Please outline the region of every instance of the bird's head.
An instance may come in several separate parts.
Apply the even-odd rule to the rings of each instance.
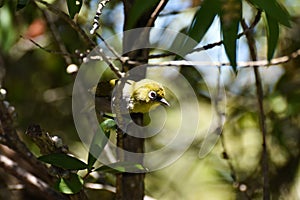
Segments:
[[[135,83],[133,88],[134,88],[130,98],[129,107],[130,112],[137,113],[146,113],[158,106],[160,105],[171,106],[165,98],[165,90],[162,85],[155,81],[147,79],[142,80]]]

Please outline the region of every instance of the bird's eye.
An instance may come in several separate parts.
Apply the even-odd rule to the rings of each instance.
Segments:
[[[154,91],[150,91],[148,94],[149,98],[152,100],[156,99],[157,95],[158,94]]]

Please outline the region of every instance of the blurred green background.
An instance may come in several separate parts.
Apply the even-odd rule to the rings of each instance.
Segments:
[[[28,126],[32,124],[38,124],[52,135],[59,135],[69,147],[71,152],[80,158],[86,161],[87,153],[81,144],[74,126],[72,115],[72,89],[75,77],[67,73],[66,69],[69,64],[63,56],[54,52],[59,52],[59,44],[53,37],[53,30],[57,34],[68,52],[73,55],[71,63],[80,64],[80,56],[74,51],[86,53],[87,45],[71,27],[59,17],[48,12],[44,12],[34,4],[30,3],[23,9],[16,11],[16,1],[6,0],[0,9],[0,86],[7,90],[7,101],[16,108],[16,123],[21,136],[34,153],[39,154],[36,146],[23,134]],[[156,199],[183,199],[187,200],[202,199],[261,199],[262,191],[261,153],[262,149],[261,133],[259,129],[258,110],[252,69],[241,69],[236,77],[229,68],[223,67],[222,72],[226,89],[227,104],[226,109],[226,122],[223,128],[223,136],[210,154],[203,159],[198,157],[200,147],[203,140],[203,134],[197,135],[195,141],[180,159],[170,166],[146,175],[146,194]],[[299,73],[300,59],[296,58],[286,64],[261,68],[262,77],[265,95],[264,100],[268,132],[267,139],[270,156],[270,178],[272,195],[273,199],[300,199],[299,159],[300,141],[300,82]],[[160,16],[154,26],[168,28],[178,31],[188,26],[192,19],[198,1],[171,0],[163,12],[168,13],[174,11],[184,11],[179,14]],[[286,6],[293,18],[292,28],[281,28],[280,42],[275,56],[287,55],[300,48],[300,19],[299,15],[300,1],[294,0],[280,1]],[[101,17],[101,36],[108,37],[122,31],[123,21],[123,12],[122,1],[112,1],[105,8]],[[91,26],[97,3],[95,0],[85,1],[79,15],[76,19],[78,24],[87,32]],[[204,97],[207,92],[200,76],[193,87],[198,88],[200,111],[207,116],[211,115],[211,102]],[[259,59],[265,59],[266,51],[265,31],[260,22],[255,30]],[[206,44],[219,41],[220,37],[217,21],[203,39],[202,44]],[[221,46],[207,52],[213,61],[224,61],[225,55]],[[245,40],[241,39],[239,43],[238,61],[248,60],[249,56]],[[244,14],[248,20],[252,19],[256,13],[249,6],[245,5]],[[66,1],[49,1],[58,8],[67,12]],[[28,38],[33,40],[45,48],[53,52],[49,53],[30,42]],[[186,71],[186,79],[195,80],[193,72]],[[55,30],[50,28],[45,16],[55,25]],[[223,159],[224,145],[230,159]],[[233,174],[240,185],[236,185],[233,180]],[[205,117],[202,126],[207,126]],[[181,133],[183,138],[185,133]]]

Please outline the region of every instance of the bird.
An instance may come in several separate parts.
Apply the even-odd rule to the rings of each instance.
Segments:
[[[112,113],[112,111],[118,111],[124,113],[147,113],[152,110],[158,107],[159,105],[170,106],[169,102],[165,98],[166,94],[166,90],[159,82],[149,79],[143,79],[138,81],[128,80],[121,81],[117,79],[113,79],[109,81],[100,81],[94,89],[96,110],[101,112],[105,112]],[[120,93],[120,87],[122,89],[121,96]]]

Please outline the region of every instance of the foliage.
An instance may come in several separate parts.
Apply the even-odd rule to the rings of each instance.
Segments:
[[[262,197],[262,177],[264,176],[261,163],[262,152],[261,143],[262,138],[258,121],[259,112],[251,68],[243,69],[238,65],[242,57],[239,53],[246,44],[243,40],[243,36],[247,31],[253,33],[259,60],[266,57],[269,62],[276,54],[289,55],[299,49],[299,17],[291,16],[288,11],[292,6],[277,0],[227,0],[203,0],[200,5],[190,0],[186,8],[176,7],[177,0],[171,0],[156,21],[155,26],[166,26],[177,31],[181,30],[197,42],[192,44],[182,40],[181,48],[188,54],[200,45],[209,45],[204,49],[211,52],[214,48],[225,53],[230,65],[238,75],[233,78],[228,75],[225,67],[219,67],[224,76],[227,95],[227,119],[221,139],[209,156],[202,160],[198,159],[199,144],[203,141],[203,135],[198,136],[188,151],[170,167],[148,174],[146,180],[146,190],[150,196],[160,199],[194,199],[198,198],[209,199],[250,199]],[[92,46],[83,39],[78,27],[83,29],[86,34],[91,26],[98,2],[93,1],[50,1],[46,4],[39,0],[16,0],[0,2],[0,88],[5,88],[8,92],[6,99],[17,111],[17,129],[21,134],[30,124],[38,123],[51,134],[60,136],[67,144],[74,155],[58,152],[39,156],[38,159],[55,171],[55,183],[48,182],[57,190],[65,194],[76,194],[85,189],[85,183],[102,184],[108,186],[115,186],[115,175],[127,171],[148,172],[140,163],[115,161],[107,166],[97,162],[97,158],[101,155],[108,142],[114,139],[117,126],[112,118],[100,123],[100,128],[92,138],[92,142],[86,154],[82,148],[73,123],[71,108],[71,96],[74,77],[65,71],[70,64],[80,65]],[[267,128],[267,141],[269,153],[270,189],[273,198],[297,198],[300,141],[298,134],[300,130],[299,121],[299,79],[298,75],[299,57],[286,64],[281,64],[282,68],[273,67],[260,69],[264,93],[264,103]],[[120,31],[124,21],[120,13],[122,2],[112,1],[105,6],[101,17],[101,35],[108,36]],[[191,83],[197,94],[203,111],[208,116],[208,110],[213,102],[206,96],[207,88],[200,87],[203,80],[193,72],[181,71]],[[136,1],[128,14],[127,28],[133,27],[138,22],[145,12],[149,12],[159,1]],[[20,134],[21,138],[35,155],[39,155],[37,148],[28,136]],[[257,12],[263,12],[264,21],[254,23]],[[51,13],[46,9],[48,4],[65,14]],[[92,43],[101,43],[99,38],[88,35]],[[251,30],[242,30],[240,26],[243,20]],[[4,170],[0,169],[0,180],[7,176]],[[16,162],[23,166],[24,159],[16,158]],[[215,37],[222,39],[219,45],[211,45],[217,41]],[[150,140],[149,146],[161,145]],[[165,136],[161,140],[168,141],[172,139]],[[177,12],[166,13],[173,9]],[[174,26],[176,21],[181,27]],[[192,3],[197,5],[190,9]],[[151,54],[158,53],[150,50]],[[185,21],[184,25],[178,22]],[[215,28],[216,22],[220,25]]]
[[[67,0],[67,4],[70,17],[72,18],[76,17],[74,16],[79,13],[82,5],[82,0],[78,0],[74,1],[70,0]]]
[[[246,1],[242,2],[241,0],[231,0],[227,1],[217,0],[205,0],[198,9],[194,16],[194,18],[188,30],[187,35],[199,42],[201,41],[204,35],[207,31],[211,25],[216,15],[219,15],[221,23],[221,30],[223,37],[223,41],[226,52],[231,64],[234,69],[236,69],[236,48],[237,50],[236,42],[239,28],[239,24],[242,19],[242,3],[246,3]],[[256,9],[262,10],[266,13],[267,21],[265,25],[267,29],[268,49],[268,60],[272,59],[277,44],[279,33],[278,35],[279,24],[281,24],[290,27],[290,17],[286,9],[275,0],[267,1],[253,1],[251,0],[247,2],[254,6],[258,8]],[[195,48],[192,45],[191,48]]]

